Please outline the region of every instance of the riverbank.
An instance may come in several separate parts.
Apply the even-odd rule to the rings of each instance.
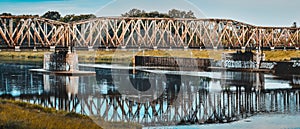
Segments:
[[[222,53],[227,53],[236,52],[236,50],[179,50],[176,49],[172,50],[165,49],[167,50],[140,50],[142,51],[134,50],[102,50],[88,51],[84,51],[78,50],[77,53],[79,57],[79,62],[88,63],[109,63],[113,62],[117,63],[124,62],[132,62],[134,56],[149,56],[172,57],[176,57],[199,58],[208,58],[216,60],[221,60]],[[0,53],[0,60],[13,60],[34,61],[41,62],[43,61],[44,53],[50,51],[23,51],[19,52],[11,51],[6,51],[2,50]],[[293,57],[300,57],[300,50],[275,50],[273,51],[264,51],[265,55],[265,61],[289,61]]]
[[[74,113],[70,113],[62,111],[58,111],[54,109],[50,108],[44,108],[44,107],[23,102],[15,101],[10,100],[0,99],[0,129],[10,129],[14,128],[23,129],[38,129],[42,128],[61,129],[72,129],[76,128],[83,129],[102,129],[100,128],[108,129],[129,128],[127,129],[138,128],[142,128],[142,126],[137,124],[129,123],[115,122],[117,123],[105,122],[102,120],[97,120],[98,125],[91,119],[87,116],[82,115]]]

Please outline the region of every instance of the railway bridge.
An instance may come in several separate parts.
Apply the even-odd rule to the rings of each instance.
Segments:
[[[166,18],[143,18],[121,17],[101,17],[77,22],[67,23],[36,17],[12,16],[0,16],[0,46],[2,49],[9,48],[38,48],[61,47],[66,47],[70,46],[90,48],[215,48],[250,48],[265,47],[273,49],[280,48],[284,48],[299,49],[300,41],[299,36],[300,28],[286,27],[271,27],[257,26],[233,20],[225,19],[188,19]]]

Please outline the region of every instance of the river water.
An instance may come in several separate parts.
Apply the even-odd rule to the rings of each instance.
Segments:
[[[96,71],[96,76],[58,76],[39,73],[30,73],[29,69],[43,68],[41,63],[27,62],[2,62],[0,65],[0,97],[14,99],[41,105],[47,107],[55,108],[59,110],[71,111],[92,116],[100,117],[107,121],[112,121],[133,122],[141,124],[145,127],[155,127],[186,128],[184,127],[197,128],[203,127],[212,128],[220,128],[221,123],[237,123],[251,119],[253,122],[269,118],[270,114],[280,116],[275,118],[271,122],[280,123],[280,118],[285,117],[289,118],[298,117],[300,106],[300,96],[299,92],[300,82],[300,77],[295,75],[285,76],[279,76],[271,74],[243,72],[232,72],[228,71],[216,72],[184,71],[173,71],[141,69],[134,69],[127,67],[121,67],[103,64],[91,65],[93,67],[81,67],[82,70],[87,70]],[[242,127],[247,125],[240,124],[238,127]],[[298,123],[290,124],[294,126]]]

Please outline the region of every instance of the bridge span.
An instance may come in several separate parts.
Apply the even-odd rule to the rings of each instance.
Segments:
[[[57,47],[66,47],[70,46],[96,48],[183,48],[244,48],[267,47],[272,49],[277,48],[288,48],[299,49],[300,41],[299,36],[300,28],[286,27],[270,27],[256,26],[233,20],[223,19],[188,19],[166,18],[146,18],[112,17],[103,17],[70,23],[65,23],[37,17],[7,16],[0,16],[0,48],[13,48],[17,47],[26,48],[42,48],[54,46]]]

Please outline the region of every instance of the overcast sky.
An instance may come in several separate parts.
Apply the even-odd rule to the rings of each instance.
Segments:
[[[300,24],[300,9],[296,6],[300,6],[300,0],[0,0],[0,12],[9,12],[13,14],[37,14],[41,15],[50,10],[60,11],[62,15],[71,14],[94,14],[98,16],[120,16],[120,14],[128,11],[132,8],[136,8],[143,9],[147,11],[152,11],[156,10],[164,12],[172,8],[177,8],[183,10],[191,10],[200,18],[218,18],[233,19],[252,24],[266,26],[291,26],[294,21]]]

